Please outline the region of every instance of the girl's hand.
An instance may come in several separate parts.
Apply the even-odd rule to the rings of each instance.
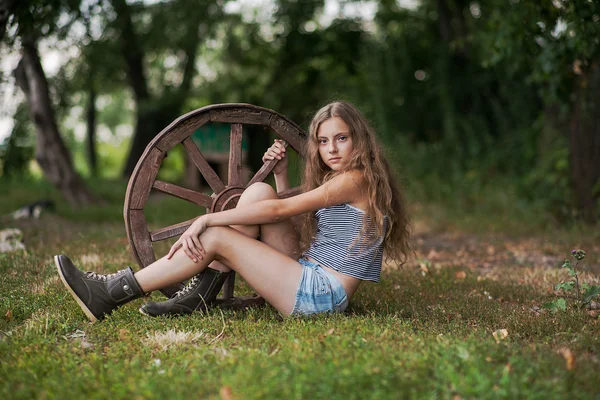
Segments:
[[[262,158],[263,164],[267,161],[275,159],[279,160],[273,170],[273,174],[278,175],[287,172],[288,162],[287,154],[285,145],[283,140],[275,139],[274,143],[264,154]]]
[[[193,222],[191,226],[187,229],[173,245],[167,255],[167,259],[169,259],[181,248],[184,252],[192,261],[196,263],[203,259],[205,254],[205,251],[202,246],[199,239],[199,235],[207,229],[206,220],[201,216]]]

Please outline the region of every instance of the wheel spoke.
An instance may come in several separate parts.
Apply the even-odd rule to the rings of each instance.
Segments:
[[[298,195],[302,193],[302,187],[298,186],[278,193],[278,196],[281,198],[287,198],[292,197]]]
[[[246,186],[247,187],[255,183],[264,181],[268,175],[273,169],[279,160],[275,159],[274,160],[270,160],[264,163],[257,173],[251,179]],[[283,143],[287,150],[289,145],[287,142],[283,141]]]
[[[214,192],[217,193],[221,192],[225,187],[224,183],[221,180],[216,173],[210,166],[192,139],[188,137],[182,143],[186,151]]]
[[[248,183],[246,186],[247,187],[257,182],[262,182],[268,175],[272,170],[278,161],[277,159],[273,160],[270,160],[264,163],[262,167],[259,170],[252,178]]]
[[[173,225],[158,229],[154,231],[150,232],[150,238],[152,242],[162,241],[180,235],[187,230],[187,229],[198,217]]]
[[[156,180],[153,184],[153,188],[161,192],[166,193],[206,208],[210,208],[212,204],[213,198],[207,195],[185,188],[164,181]]]
[[[230,147],[228,171],[228,186],[242,186],[242,124],[231,124],[230,143]]]

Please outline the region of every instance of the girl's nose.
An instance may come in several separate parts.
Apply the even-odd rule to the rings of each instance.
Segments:
[[[331,141],[329,147],[329,153],[333,153],[337,152],[337,148],[334,141]]]

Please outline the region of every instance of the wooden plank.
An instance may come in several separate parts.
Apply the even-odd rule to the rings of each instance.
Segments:
[[[278,193],[279,198],[287,198],[292,197],[298,195],[302,193],[302,187],[298,186]]]
[[[155,230],[150,233],[150,238],[151,242],[154,242],[168,239],[180,235],[188,229],[188,227],[199,217],[197,217],[190,220]]]
[[[230,147],[228,169],[228,186],[242,186],[242,124],[231,124],[230,143]]]
[[[190,157],[214,192],[219,194],[226,187],[221,180],[215,172],[210,166],[192,139],[188,137],[182,143],[189,157]]]
[[[210,120],[209,112],[205,112],[189,116],[184,116],[176,120],[158,134],[158,137],[155,146],[165,153],[176,145],[189,137],[196,130]]]
[[[253,124],[269,126],[270,122],[271,114],[269,110],[249,105],[243,106],[235,106],[210,110],[210,120],[217,122],[239,123],[246,124]]]
[[[278,115],[273,115],[271,119],[270,126],[279,136],[290,144],[294,150],[296,150],[301,156],[305,157],[305,143],[307,136],[303,130],[292,122]]]
[[[212,206],[213,198],[205,194],[201,193],[166,182],[160,180],[156,180],[152,187],[157,190],[161,192],[169,194],[176,197],[190,202],[206,208],[208,209]]]
[[[157,148],[152,148],[147,154],[147,155],[136,168],[129,182],[125,202],[125,208],[140,210],[143,209],[159,169],[164,158],[164,153]]]

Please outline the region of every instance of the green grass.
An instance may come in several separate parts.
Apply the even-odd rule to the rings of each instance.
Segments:
[[[493,274],[461,265],[433,268],[423,275],[415,265],[386,269],[379,284],[363,284],[344,315],[283,319],[269,306],[240,311],[217,310],[180,318],[147,318],[136,311],[145,300],[141,299],[124,306],[101,323],[90,324],[59,281],[51,256],[62,251],[84,268],[110,272],[134,262],[127,244],[122,219],[122,194],[126,185],[118,182],[97,182],[92,186],[109,201],[103,206],[77,211],[59,203],[55,213],[46,213],[39,221],[3,221],[1,225],[22,228],[28,251],[0,254],[0,399],[126,398],[299,399],[310,398],[373,399],[424,398],[502,398],[587,399],[600,397],[600,321],[591,317],[585,310],[571,309],[563,313],[538,312],[535,308],[554,297],[547,289],[553,282],[531,280],[532,268],[492,266]],[[0,215],[35,195],[59,199],[52,189],[39,182],[0,187],[11,191],[0,199]],[[197,208],[181,206],[172,199],[156,198],[146,211],[156,226],[191,217]],[[253,291],[241,281],[237,283],[236,294],[247,294]],[[509,337],[497,341],[492,333],[506,328]],[[574,368],[568,369],[565,349],[574,356]],[[558,279],[553,270],[545,269],[538,273]],[[171,330],[170,340],[160,338]],[[467,273],[463,280],[456,273],[460,271]]]

